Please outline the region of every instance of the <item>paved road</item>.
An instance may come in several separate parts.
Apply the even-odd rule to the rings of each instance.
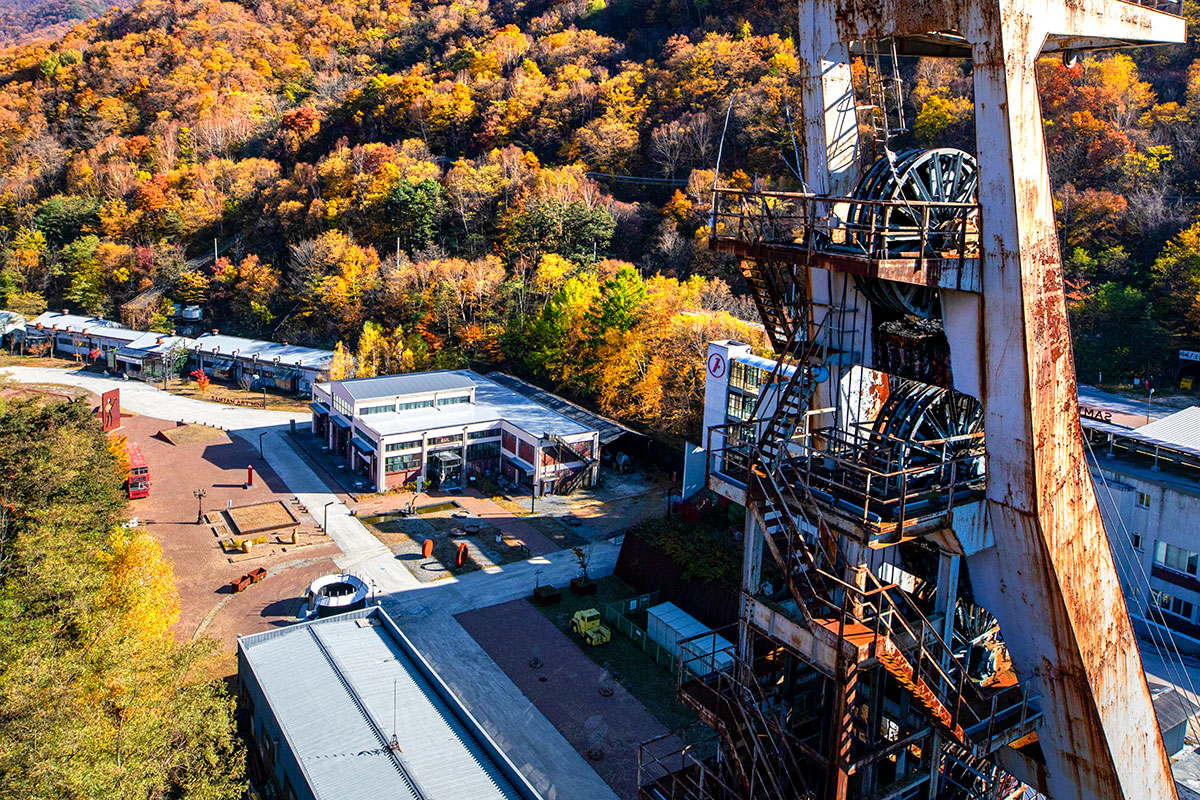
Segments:
[[[374,582],[385,609],[395,617],[419,648],[547,800],[618,800],[613,792],[454,619],[454,614],[527,596],[538,581],[562,586],[579,573],[573,552],[561,551],[426,584],[420,583],[350,512],[284,439],[294,418],[300,427],[309,424],[303,415],[222,405],[173,395],[138,381],[114,379],[74,370],[9,366],[0,371],[17,382],[73,385],[98,394],[119,386],[122,409],[158,419],[200,423],[220,427],[256,445],[261,438],[265,460],[317,519],[323,519],[328,504],[328,531],[343,553],[335,561],[339,567]],[[603,540],[594,544],[588,573],[598,578],[612,573],[620,544]]]

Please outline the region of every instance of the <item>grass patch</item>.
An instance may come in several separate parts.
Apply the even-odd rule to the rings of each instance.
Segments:
[[[696,722],[697,718],[676,699],[675,675],[659,664],[623,635],[615,631],[609,643],[595,647],[586,645],[581,639],[570,632],[570,619],[577,610],[596,608],[602,611],[605,604],[638,595],[633,588],[613,575],[597,580],[597,594],[585,597],[576,596],[567,586],[562,586],[562,601],[554,606],[542,607],[528,600],[541,613],[575,642],[588,657],[605,669],[661,723],[671,730]]]
[[[538,517],[528,517],[523,521],[556,544],[561,549],[567,549],[584,546],[589,542],[556,518],[550,517]]]
[[[459,504],[453,501],[447,501],[443,502],[417,507],[414,512],[419,515],[424,515],[442,512],[452,511],[459,508]]]

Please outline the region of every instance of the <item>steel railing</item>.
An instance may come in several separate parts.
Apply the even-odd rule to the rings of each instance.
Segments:
[[[803,249],[811,256],[817,253],[874,260],[909,259],[923,263],[928,259],[962,260],[979,256],[981,206],[977,203],[900,200],[875,200],[764,190],[719,189],[715,189],[709,235],[716,241],[727,240],[758,244],[773,244]]]

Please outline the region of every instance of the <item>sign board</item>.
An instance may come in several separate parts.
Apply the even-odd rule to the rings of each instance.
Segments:
[[[707,365],[710,374],[715,378],[720,378],[724,376],[726,369],[726,361],[724,356],[719,353],[713,353],[709,356]]]
[[[1179,360],[1200,362],[1200,351],[1179,350]]]
[[[113,389],[102,394],[98,411],[104,433],[120,428],[122,424],[120,410],[119,389]]]

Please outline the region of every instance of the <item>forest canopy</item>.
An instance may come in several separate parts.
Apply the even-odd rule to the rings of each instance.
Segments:
[[[760,344],[762,335],[737,319],[757,319],[734,262],[705,247],[715,154],[725,133],[724,182],[737,186],[794,180],[785,162],[793,151],[787,116],[799,108],[794,22],[784,7],[745,1],[715,6],[664,0],[487,3],[420,0],[342,0],[330,3],[147,0],[78,25],[58,39],[12,47],[0,53],[0,304],[22,311],[65,306],[163,331],[173,304],[197,304],[222,331],[340,348],[362,373],[482,364],[514,369],[662,433],[697,436],[699,398],[689,371],[707,336],[735,336]],[[1199,345],[1200,271],[1194,200],[1200,169],[1194,147],[1200,116],[1200,61],[1192,38],[1187,44],[1039,63],[1043,110],[1082,378],[1169,374],[1175,348]],[[973,106],[969,66],[954,60],[903,59],[908,132],[895,146],[972,146]],[[1129,324],[1141,333],[1138,353],[1127,353]]]

